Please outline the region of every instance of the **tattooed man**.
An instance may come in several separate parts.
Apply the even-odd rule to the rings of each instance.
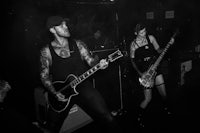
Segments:
[[[40,76],[43,84],[47,90],[49,95],[53,95],[60,101],[64,101],[65,97],[62,92],[58,91],[54,85],[55,81],[60,81],[64,82],[70,74],[77,76],[81,75],[88,70],[88,67],[92,67],[100,61],[100,69],[105,69],[108,65],[108,61],[104,59],[99,61],[91,55],[89,50],[86,45],[83,41],[74,39],[72,38],[72,34],[70,34],[71,28],[70,22],[68,18],[64,18],[60,16],[52,16],[48,18],[48,19],[46,24],[47,28],[53,36],[53,40],[47,45],[41,49],[41,55],[40,59],[41,63],[41,71]],[[49,116],[47,121],[49,129],[53,132],[58,133],[65,119],[69,112],[69,110],[73,104],[77,104],[93,118],[94,122],[96,122],[100,125],[104,127],[109,127],[104,132],[116,129],[116,122],[108,109],[104,100],[100,93],[95,89],[90,81],[86,79],[75,88],[79,94],[73,97],[69,103],[69,105],[64,111],[58,112],[49,107]]]

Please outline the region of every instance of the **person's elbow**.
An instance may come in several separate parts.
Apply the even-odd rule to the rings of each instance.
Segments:
[[[90,62],[88,63],[90,67],[92,67],[96,65],[99,61],[99,58],[96,54],[94,58],[91,58]]]

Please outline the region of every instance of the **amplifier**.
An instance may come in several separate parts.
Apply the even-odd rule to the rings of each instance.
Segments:
[[[88,124],[92,122],[93,120],[87,113],[82,110],[79,106],[75,104],[70,110],[69,114],[63,123],[62,127],[61,128],[60,133],[70,133]]]

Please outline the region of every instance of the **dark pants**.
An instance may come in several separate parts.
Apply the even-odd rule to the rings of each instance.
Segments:
[[[50,114],[48,118],[50,123],[50,128],[56,133],[58,133],[65,119],[66,118],[71,107],[75,104],[79,105],[85,112],[91,116],[94,121],[94,122],[98,124],[99,128],[98,130],[103,129],[104,129],[103,132],[116,132],[116,131],[120,132],[119,125],[117,125],[117,121],[115,119],[111,114],[109,109],[107,107],[105,101],[97,89],[93,88],[92,84],[88,81],[85,81],[79,85],[76,89],[79,93],[79,95],[72,97],[71,101],[69,105],[66,110],[60,113],[57,113],[51,110],[49,110],[49,114]]]

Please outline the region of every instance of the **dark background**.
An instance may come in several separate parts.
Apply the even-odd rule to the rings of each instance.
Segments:
[[[199,45],[200,39],[200,22],[199,18],[200,14],[199,4],[198,0],[117,0],[113,2],[104,0],[70,0],[25,0],[17,1],[7,0],[6,4],[4,4],[7,10],[3,10],[5,17],[1,19],[2,36],[0,47],[1,77],[9,82],[13,88],[10,94],[10,99],[16,107],[26,114],[31,119],[35,120],[34,104],[34,100],[33,96],[34,88],[40,85],[39,72],[39,48],[46,43],[44,38],[45,28],[45,21],[47,17],[51,15],[62,14],[70,18],[73,25],[73,33],[76,33],[76,38],[83,38],[92,35],[92,28],[96,26],[102,27],[106,35],[113,39],[115,42],[115,46],[118,47],[128,54],[114,66],[111,65],[114,71],[108,71],[103,77],[108,77],[113,75],[115,80],[110,82],[119,83],[118,67],[116,66],[121,65],[123,82],[125,87],[123,88],[125,92],[129,89],[129,82],[123,76],[131,75],[130,72],[130,65],[128,56],[130,42],[133,38],[134,34],[133,30],[136,23],[141,21],[149,23],[150,33],[154,34],[162,48],[163,48],[177,27],[180,29],[180,34],[177,38],[176,43],[167,55],[167,65],[171,65],[165,69],[166,71],[167,82],[169,82],[169,86],[173,86],[169,90],[172,102],[178,105],[187,104],[187,109],[184,110],[180,107],[181,112],[191,113],[193,111],[197,111],[196,108],[199,104],[196,98],[200,90],[197,90],[199,75],[199,62],[198,53],[194,52],[194,47]],[[180,63],[188,60],[194,60],[193,69],[187,76],[188,80],[184,87],[179,85],[180,77]],[[174,10],[176,16],[172,19],[165,19],[165,12],[170,10]],[[154,11],[154,20],[146,20],[146,12],[150,11]],[[112,108],[120,108],[119,97],[117,96],[118,105]],[[119,84],[115,84],[116,92],[118,92]],[[105,82],[97,79],[100,84]],[[105,98],[110,96],[106,96],[103,90]],[[105,52],[106,56],[109,52]]]

